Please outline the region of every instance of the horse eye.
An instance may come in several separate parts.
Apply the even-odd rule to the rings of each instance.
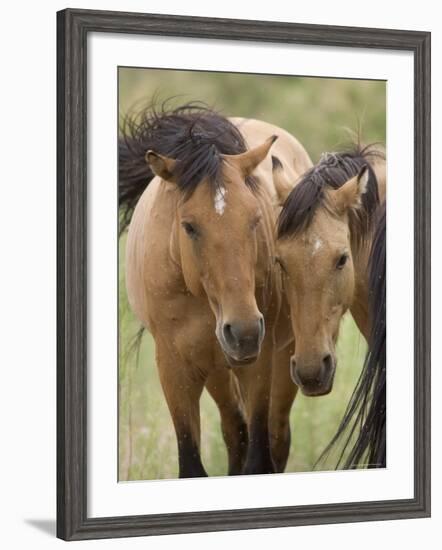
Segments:
[[[194,239],[198,236],[198,232],[194,225],[188,222],[182,222],[182,225],[187,234],[190,238]]]
[[[344,255],[341,255],[336,265],[337,270],[338,269],[342,269],[345,265],[348,259],[348,255],[346,254],[342,254]]]

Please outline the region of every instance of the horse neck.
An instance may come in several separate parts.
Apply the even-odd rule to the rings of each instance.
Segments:
[[[375,157],[370,160],[370,164],[375,174],[377,181],[378,186],[379,200],[380,204],[383,204],[386,199],[386,160],[382,157]]]
[[[276,219],[277,213],[275,208],[271,201],[270,197],[266,197],[265,195],[268,195],[267,191],[261,194],[264,196],[259,198],[261,206],[261,210],[263,215],[263,219],[261,225],[260,230],[263,240],[262,253],[270,253],[273,258],[275,254],[275,239]],[[272,265],[271,259],[269,255],[267,255],[261,260],[269,265]]]
[[[355,277],[355,291],[352,305],[350,309],[353,317],[359,329],[368,342],[370,331],[369,304],[369,265],[370,255],[374,234],[374,228],[371,228],[368,235],[361,241],[357,242],[355,239],[352,245],[352,253]]]
[[[355,288],[353,301],[350,310],[355,321],[359,329],[368,342],[369,333],[370,329],[369,324],[369,319],[368,298],[369,294],[368,283],[368,266],[369,252],[371,245],[371,237],[369,241],[354,247],[352,251],[355,277]]]
[[[261,308],[263,313],[266,312],[268,317],[272,315],[271,308],[275,309],[275,316],[279,310],[281,298],[281,283],[280,279],[277,275],[274,259],[275,255],[275,230],[277,213],[272,201],[271,196],[267,189],[262,187],[259,192],[258,197],[262,213],[262,221],[258,229],[258,257],[255,274],[256,286],[256,294],[258,303]]]
[[[373,239],[373,228],[368,236],[360,243],[355,242],[352,246],[352,251],[355,273],[355,291],[353,303],[350,309],[353,317],[359,329],[368,342],[370,331],[369,308],[368,300],[369,298],[369,293],[368,270],[370,253]],[[384,158],[380,156],[374,156],[369,162],[375,174],[378,186],[379,200],[380,204],[384,203],[386,195],[386,162]]]

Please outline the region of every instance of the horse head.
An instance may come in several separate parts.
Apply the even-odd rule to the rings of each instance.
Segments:
[[[172,259],[180,265],[188,291],[195,296],[206,296],[216,320],[216,337],[230,365],[237,366],[254,362],[259,355],[265,332],[264,316],[258,307],[255,292],[263,246],[269,246],[268,237],[271,233],[269,215],[259,197],[260,193],[252,174],[255,169],[266,157],[276,137],[272,136],[259,146],[238,154],[221,154],[213,144],[202,141],[206,146],[204,158],[195,150],[189,152],[190,158],[183,155],[178,159],[162,155],[152,150],[147,152],[146,159],[153,172],[163,180],[181,188],[183,194],[177,205],[175,222],[170,249]],[[265,255],[268,261],[270,255],[267,249]]]
[[[332,390],[336,367],[336,344],[341,318],[352,305],[355,299],[356,276],[355,259],[356,243],[362,240],[361,235],[367,235],[369,212],[377,202],[376,184],[366,162],[360,159],[343,169],[340,161],[328,158],[324,166],[314,167],[293,190],[285,203],[279,219],[277,253],[277,259],[283,272],[285,292],[290,305],[292,326],[295,339],[295,352],[290,361],[291,377],[305,395],[312,396],[325,395]]]

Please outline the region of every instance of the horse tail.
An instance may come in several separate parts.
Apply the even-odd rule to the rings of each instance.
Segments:
[[[346,434],[346,438],[337,463],[336,468],[354,469],[363,466],[370,468],[386,467],[386,209],[384,204],[381,209],[376,228],[369,261],[369,306],[371,322],[371,331],[368,350],[361,374],[337,431],[331,441],[321,455],[318,462],[324,458],[335,444]],[[344,454],[349,448],[355,436],[355,438],[344,462]]]
[[[150,147],[145,135],[143,124],[143,119],[132,115],[127,115],[123,120],[120,129],[120,134],[118,142],[118,167],[119,189],[119,233],[120,237],[129,224],[136,205],[143,192],[154,176],[154,175],[145,159],[146,152]]]

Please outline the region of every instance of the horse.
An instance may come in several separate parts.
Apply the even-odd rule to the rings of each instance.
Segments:
[[[228,450],[228,471],[229,475],[269,473],[283,470],[287,459],[290,436],[285,407],[273,406],[270,416],[270,404],[293,399],[296,391],[287,385],[287,366],[290,355],[290,343],[278,347],[278,335],[290,332],[286,317],[280,315],[283,299],[280,275],[274,264],[276,220],[279,209],[278,194],[273,181],[274,163],[269,155],[270,151],[284,162],[286,181],[294,181],[313,164],[302,145],[286,131],[263,121],[226,117],[201,104],[187,104],[174,109],[147,108],[123,121],[119,143],[119,183],[122,229],[129,225],[126,250],[126,286],[129,303],[137,318],[153,334],[158,372],[176,433],[180,477],[207,476],[200,455],[200,396],[205,386],[219,408],[223,435]]]
[[[386,468],[386,462],[386,209],[384,204],[379,215],[369,260],[369,294],[370,302],[369,306],[371,327],[369,346],[362,371],[350,400],[336,433],[321,455],[319,462],[323,459],[338,442],[346,435],[337,463],[336,468],[354,469],[359,467],[376,468]],[[357,434],[350,449],[351,440]],[[346,451],[347,455],[344,461]]]
[[[290,305],[292,327],[295,340],[295,352],[290,361],[290,373],[293,381],[306,396],[327,395],[332,389],[336,366],[335,348],[342,316],[349,309],[359,329],[368,341],[370,332],[369,311],[369,295],[367,269],[376,213],[385,200],[386,180],[386,156],[380,147],[360,145],[342,153],[327,153],[322,156],[320,162],[304,174],[287,196],[278,221],[277,261],[283,274],[285,294]]]

